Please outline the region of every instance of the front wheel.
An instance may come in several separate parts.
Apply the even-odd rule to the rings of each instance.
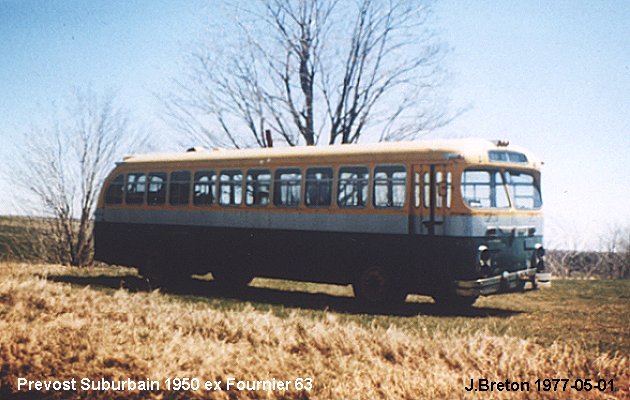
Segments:
[[[407,293],[403,288],[399,281],[390,271],[381,266],[370,266],[360,271],[353,285],[354,295],[361,304],[374,308],[383,308],[381,307],[393,308],[401,306],[405,301]]]

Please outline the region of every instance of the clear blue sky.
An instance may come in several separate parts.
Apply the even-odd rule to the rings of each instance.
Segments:
[[[456,106],[472,105],[471,109],[454,123],[428,137],[474,136],[506,139],[534,150],[545,162],[543,188],[549,244],[569,241],[573,232],[582,231],[591,246],[599,245],[600,237],[613,223],[630,225],[630,165],[626,159],[630,152],[630,1],[448,1],[436,2],[436,28],[453,49],[446,64],[454,74],[450,93]],[[183,57],[192,44],[204,36],[207,23],[226,24],[215,12],[223,6],[221,1],[111,0],[72,1],[0,0],[0,154],[5,168],[11,158],[10,144],[21,141],[24,129],[48,116],[50,103],[67,98],[73,86],[117,90],[122,103],[133,110],[136,120],[168,138],[169,133],[158,120],[159,107],[152,94],[167,91],[170,79],[180,76]],[[0,214],[15,212],[10,200],[11,187],[0,181]]]

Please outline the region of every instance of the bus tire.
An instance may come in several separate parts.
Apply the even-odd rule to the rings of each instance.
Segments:
[[[400,307],[405,301],[407,293],[389,270],[378,265],[372,265],[361,270],[352,285],[355,296],[360,303],[371,308],[393,308]]]

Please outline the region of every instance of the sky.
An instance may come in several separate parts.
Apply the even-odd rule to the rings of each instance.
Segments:
[[[506,140],[530,149],[544,160],[543,187],[547,247],[569,247],[576,244],[596,249],[614,226],[630,226],[630,165],[625,159],[630,150],[630,1],[618,1],[464,1],[447,0],[435,2],[433,24],[438,34],[452,49],[444,63],[452,76],[446,88],[455,109],[464,108],[468,110],[451,124],[426,137],[480,137]],[[148,0],[0,0],[0,152],[3,168],[8,167],[28,126],[43,122],[50,114],[51,104],[63,101],[75,87],[91,87],[96,91],[115,90],[122,104],[131,109],[136,122],[166,138],[173,135],[160,120],[160,107],[155,95],[168,92],[173,79],[182,77],[185,56],[194,44],[207,37],[209,25],[219,26],[228,33],[231,27],[220,11],[226,6],[222,1],[188,0],[184,1]],[[0,180],[0,214],[17,213],[9,183]],[[158,141],[157,150],[170,150],[177,148],[171,141]]]

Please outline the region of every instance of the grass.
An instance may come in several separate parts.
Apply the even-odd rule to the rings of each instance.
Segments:
[[[50,253],[49,246],[52,242],[48,233],[47,220],[42,218],[34,217],[6,216],[0,216],[0,260],[18,260],[39,261],[49,259]]]
[[[555,280],[551,290],[545,289],[533,292],[484,297],[478,300],[474,309],[461,315],[446,314],[435,306],[429,297],[410,295],[408,302],[414,304],[421,315],[415,315],[411,306],[407,317],[384,315],[344,314],[342,320],[355,322],[366,327],[373,325],[384,327],[396,326],[410,333],[420,331],[463,334],[485,329],[495,335],[509,335],[533,340],[542,345],[549,345],[558,340],[578,343],[584,348],[601,352],[630,352],[630,341],[628,328],[630,324],[630,280]],[[253,285],[257,287],[270,287],[286,290],[310,293],[322,292],[337,296],[352,296],[351,288],[332,285],[318,285],[307,283],[262,279],[257,279]],[[263,304],[252,303],[256,307],[269,308]]]
[[[11,217],[6,217],[0,216],[0,259],[13,254],[13,249],[16,245],[16,238],[20,241],[25,241],[25,230],[18,224],[16,219]]]
[[[102,267],[79,269],[46,264],[2,263],[0,267],[0,399],[16,397],[16,378],[43,379],[81,377],[115,379],[165,379],[169,377],[197,377],[203,380],[253,379],[313,377],[313,390],[193,392],[116,392],[122,398],[242,398],[410,398],[629,398],[630,281],[554,280],[552,288],[534,292],[481,298],[471,312],[446,314],[425,297],[410,296],[404,308],[391,315],[366,313],[354,304],[350,288],[256,278],[252,287],[236,295],[224,295],[208,281],[192,280],[184,290],[165,292],[153,289],[131,269]],[[463,390],[464,384],[479,377],[531,381],[540,378],[614,378],[618,392],[502,392],[471,394]],[[54,398],[112,398],[112,392],[48,392]]]

